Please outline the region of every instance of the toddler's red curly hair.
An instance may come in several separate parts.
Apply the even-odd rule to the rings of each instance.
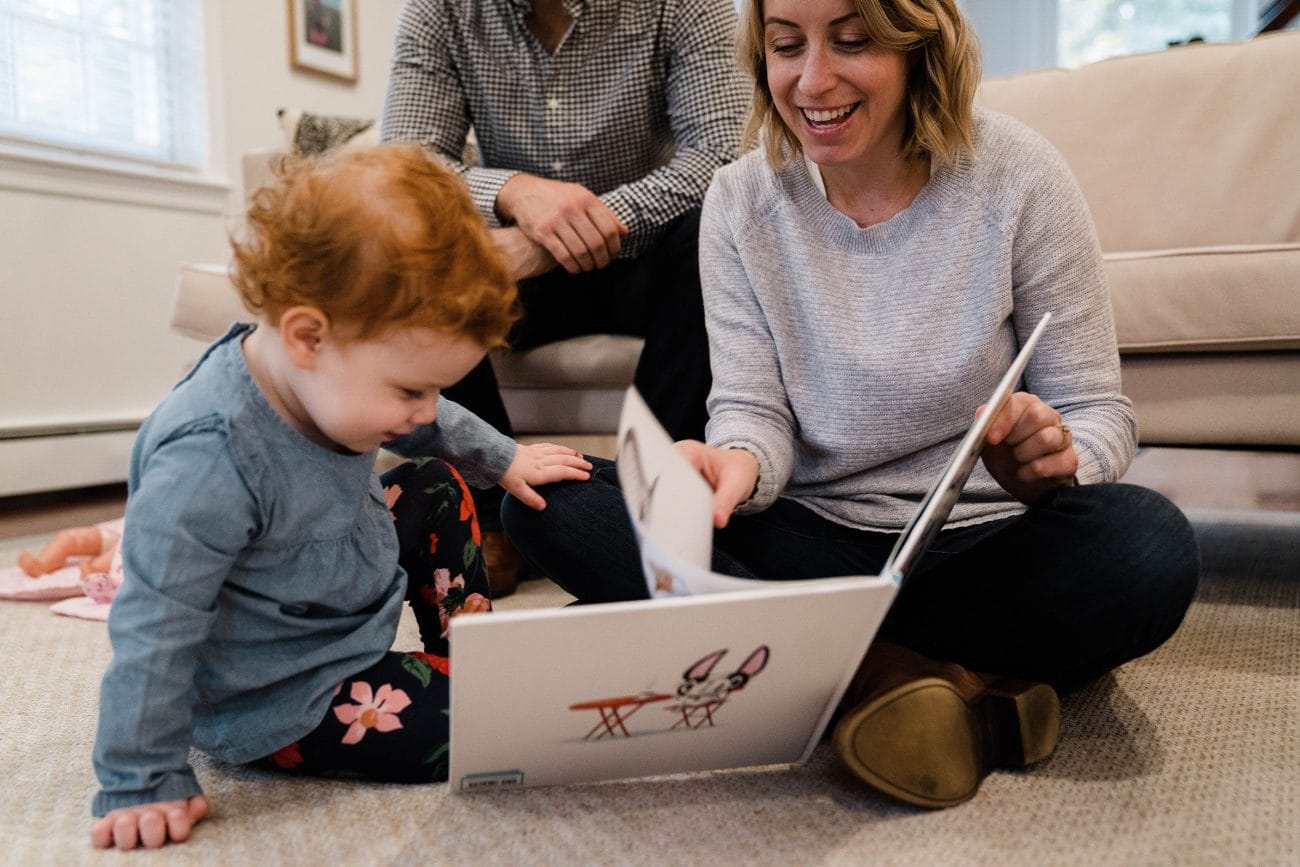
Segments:
[[[285,161],[279,168],[279,181],[256,192],[248,212],[246,238],[233,240],[234,279],[246,308],[274,324],[291,306],[306,305],[318,308],[351,339],[370,339],[393,327],[423,327],[471,338],[486,348],[502,345],[518,314],[516,289],[461,181],[437,163],[418,144],[402,143]]]

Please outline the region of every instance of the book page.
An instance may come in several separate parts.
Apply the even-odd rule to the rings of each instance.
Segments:
[[[629,515],[641,549],[643,570],[652,599],[755,588],[755,581],[716,574],[710,569],[712,545],[712,492],[709,486],[677,449],[635,388],[628,388],[620,420],[617,457],[619,477]]]

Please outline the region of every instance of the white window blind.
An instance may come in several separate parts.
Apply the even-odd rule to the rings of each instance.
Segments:
[[[202,166],[206,158],[207,132],[201,14],[201,0],[0,0],[0,138],[69,152],[101,154],[166,165]]]
[[[1172,43],[1191,40],[1220,41],[1248,37],[1258,16],[1257,0],[1059,0],[1059,21],[1057,59],[1059,65],[1071,67],[1117,55],[1164,49]]]

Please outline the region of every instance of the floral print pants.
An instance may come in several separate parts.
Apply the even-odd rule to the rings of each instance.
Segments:
[[[482,554],[480,529],[469,489],[452,466],[436,458],[414,458],[384,475],[382,481],[399,539],[399,562],[408,574],[407,601],[416,616],[424,652],[389,652],[375,664],[341,683],[321,724],[305,737],[266,758],[272,765],[298,773],[397,782],[424,782],[447,780],[449,737],[449,621],[453,616],[490,610],[490,592]]]

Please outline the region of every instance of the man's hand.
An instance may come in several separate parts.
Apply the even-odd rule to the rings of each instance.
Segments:
[[[140,845],[148,849],[157,849],[167,842],[180,843],[188,839],[193,826],[206,816],[209,810],[209,803],[205,796],[199,795],[186,799],[151,803],[113,810],[92,824],[90,838],[92,845],[99,849],[114,848],[128,850]]]
[[[684,440],[675,443],[676,448],[701,475],[714,491],[712,515],[715,528],[722,528],[726,526],[737,505],[750,498],[755,489],[759,474],[758,460],[751,451],[741,448],[720,449],[695,440]]]
[[[550,443],[542,443],[526,446],[517,443],[515,458],[498,484],[522,503],[536,510],[545,509],[545,500],[533,489],[537,486],[563,480],[585,480],[589,478],[592,465],[577,450]]]
[[[1072,435],[1059,413],[1033,394],[1018,391],[1009,398],[989,429],[982,455],[984,465],[995,480],[1009,493],[1022,503],[1030,504],[1052,489],[1072,485],[1078,469],[1078,457],[1073,447]],[[986,411],[982,405],[976,414]]]
[[[545,273],[556,267],[556,261],[546,249],[530,239],[516,226],[488,230],[491,238],[506,264],[512,278],[516,282]]]
[[[579,184],[551,180],[520,172],[512,177],[497,191],[496,208],[501,217],[516,224],[527,237],[544,248],[558,264],[572,274],[605,267],[619,254],[622,239],[629,230],[607,205],[588,189]]]

